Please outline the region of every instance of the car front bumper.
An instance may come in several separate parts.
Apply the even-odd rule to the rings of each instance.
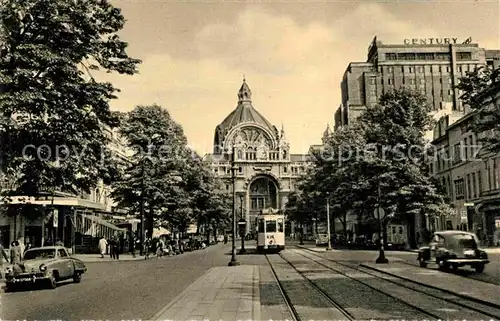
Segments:
[[[450,263],[454,263],[466,265],[471,264],[485,264],[489,263],[489,260],[487,259],[475,259],[462,258],[458,259],[448,259],[447,262]]]
[[[9,284],[13,285],[28,284],[34,284],[41,281],[49,280],[49,276],[48,276],[43,273],[23,273],[13,276],[7,276],[6,279],[6,283]]]

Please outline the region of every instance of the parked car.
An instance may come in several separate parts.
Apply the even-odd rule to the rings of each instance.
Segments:
[[[474,269],[479,273],[483,272],[486,264],[489,263],[488,257],[486,252],[478,247],[479,241],[476,234],[462,231],[443,231],[432,234],[431,240],[428,246],[422,247],[419,250],[417,259],[421,267],[426,267],[428,263],[438,264],[439,268],[443,270],[455,270],[460,267],[465,266],[469,266]]]
[[[21,263],[10,266],[6,272],[6,287],[7,291],[15,289],[19,285],[29,285],[42,284],[53,289],[57,287],[57,282],[64,280],[71,279],[76,283],[81,282],[82,274],[87,271],[85,264],[80,260],[71,256],[65,247],[61,246],[48,246],[29,249],[25,253]]]

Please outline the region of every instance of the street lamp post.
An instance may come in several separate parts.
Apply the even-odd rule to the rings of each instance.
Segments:
[[[237,225],[236,218],[236,172],[237,168],[235,164],[235,149],[233,146],[232,155],[232,164],[231,168],[232,172],[232,181],[233,197],[232,212],[233,220],[232,243],[231,261],[228,264],[228,266],[237,266],[241,264],[237,261],[236,254],[236,239],[235,241],[236,235],[236,223]]]
[[[241,215],[240,222],[244,224],[243,225],[241,231],[241,236],[240,234],[241,240],[241,247],[239,253],[240,254],[244,254],[246,253],[245,246],[245,242],[246,226],[245,221],[243,217],[243,197],[244,196],[240,195],[240,211]]]
[[[379,229],[379,239],[380,245],[379,252],[379,256],[376,260],[377,265],[378,264],[387,264],[388,260],[385,256],[384,246],[383,233],[383,225],[380,212],[381,187],[380,180],[378,182],[378,191],[377,212],[377,216],[380,224]]]
[[[330,221],[330,201],[329,194],[327,194],[327,200],[326,198],[327,203],[326,205],[327,223],[327,233],[328,241],[326,250],[328,251],[332,250],[331,245],[331,240]]]

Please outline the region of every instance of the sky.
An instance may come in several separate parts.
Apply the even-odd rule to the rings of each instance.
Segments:
[[[494,1],[325,1],[206,1],[110,0],[114,5],[120,8],[127,21],[125,28],[120,32],[121,38],[129,43],[128,53],[144,62],[139,67],[139,74],[131,76],[108,74],[101,77],[120,88],[119,98],[111,103],[112,110],[129,111],[138,105],[158,104],[167,109],[175,120],[182,125],[190,146],[202,155],[212,152],[215,127],[237,106],[237,94],[244,76],[252,91],[253,106],[279,129],[283,125],[293,153],[306,153],[312,144],[319,144],[327,124],[333,127],[333,116],[341,101],[340,83],[345,70],[351,61],[366,61],[367,50],[374,36],[384,43],[403,43],[404,38],[455,37],[462,41],[469,37],[483,48],[500,49],[500,1]]]

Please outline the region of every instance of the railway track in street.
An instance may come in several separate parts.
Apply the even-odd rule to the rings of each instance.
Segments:
[[[266,258],[276,279],[276,280],[290,313],[294,320],[301,321],[318,319],[317,313],[318,309],[297,308],[297,305],[301,305],[297,296],[297,292],[290,290],[290,287],[285,284],[287,277],[283,277],[285,273],[280,273],[280,270],[284,270],[277,267],[279,261],[285,262],[288,266],[292,268],[296,275],[297,275],[310,287],[302,287],[300,295],[305,296],[305,291],[316,292],[313,294],[310,293],[306,296],[315,297],[321,297],[323,301],[323,308],[321,312],[323,315],[323,319],[350,320],[351,321],[356,320],[353,316],[313,282],[302,273],[290,262],[280,254],[276,255],[266,255]]]
[[[487,302],[481,302],[478,300],[472,300],[432,287],[423,285],[422,283],[416,282],[366,268],[360,267],[356,264],[348,264],[336,261],[317,254],[317,252],[299,247],[300,250],[291,250],[294,252],[331,271],[345,276],[392,298],[437,319],[444,319],[442,315],[438,315],[437,312],[430,312],[428,308],[424,308],[413,303],[411,298],[417,295],[423,298],[428,297],[424,300],[430,303],[430,307],[445,306],[441,311],[460,311],[460,318],[454,319],[474,319],[478,320],[491,319],[500,320],[500,308]],[[386,284],[385,288],[390,288],[386,285],[391,285],[392,293],[384,290],[384,283]],[[363,275],[366,277],[360,278],[352,277],[350,274],[354,274]],[[303,253],[307,251],[307,255]]]

